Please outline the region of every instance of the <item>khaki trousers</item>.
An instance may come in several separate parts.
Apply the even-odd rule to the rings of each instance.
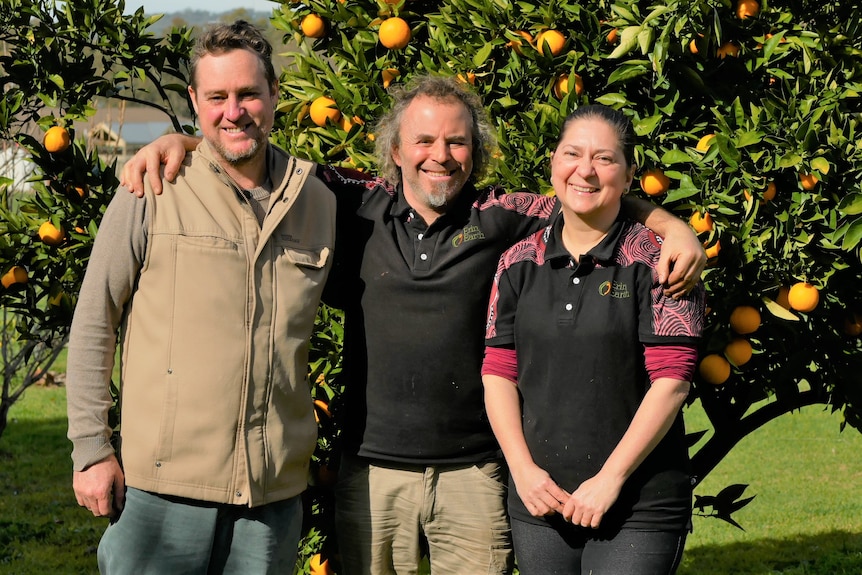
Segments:
[[[506,470],[499,460],[476,465],[416,466],[394,466],[347,456],[343,458],[336,490],[335,520],[342,565],[341,575],[416,575],[426,539],[432,575],[505,575],[511,573],[513,566],[511,532],[505,507],[507,484]]]

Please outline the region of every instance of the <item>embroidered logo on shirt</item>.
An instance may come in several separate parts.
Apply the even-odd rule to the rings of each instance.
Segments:
[[[631,295],[626,284],[615,281],[614,282],[608,281],[599,284],[598,291],[601,296],[608,296],[621,299],[630,298]]]
[[[486,237],[477,224],[463,228],[462,232],[453,237],[452,242],[453,247],[459,247],[462,243],[479,239],[483,239]]]

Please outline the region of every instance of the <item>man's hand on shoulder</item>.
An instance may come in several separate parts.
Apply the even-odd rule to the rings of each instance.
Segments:
[[[187,152],[194,150],[200,139],[180,134],[169,134],[160,137],[156,140],[140,149],[123,167],[120,183],[137,196],[143,198],[144,190],[143,178],[146,172],[154,192],[158,195],[162,193],[162,178],[171,181],[175,179]],[[159,168],[164,164],[164,172]]]

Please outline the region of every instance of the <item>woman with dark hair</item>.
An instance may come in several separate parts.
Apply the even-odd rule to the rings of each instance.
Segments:
[[[655,270],[661,243],[652,231],[625,217],[619,206],[634,176],[632,127],[624,114],[601,105],[580,108],[567,118],[551,160],[551,180],[563,211],[549,226],[511,247],[500,259],[489,304],[483,377],[487,412],[510,469],[509,511],[511,516],[516,560],[522,575],[558,573],[650,575],[674,573],[679,563],[691,518],[691,491],[681,410],[697,360],[696,346],[703,324],[703,287],[676,301],[664,295]]]

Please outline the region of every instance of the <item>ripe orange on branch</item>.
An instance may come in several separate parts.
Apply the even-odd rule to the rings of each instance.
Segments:
[[[728,57],[726,56],[737,57],[741,48],[738,45],[729,41],[722,44],[717,50],[716,55],[721,59]]]
[[[761,316],[759,311],[754,307],[746,305],[736,307],[731,313],[730,318],[730,326],[735,332],[741,335],[746,335],[754,332],[761,326]]]
[[[738,367],[747,363],[752,357],[753,351],[751,343],[746,338],[735,338],[727,344],[724,350],[724,354],[728,360]]]
[[[46,221],[40,225],[37,233],[41,241],[48,246],[56,246],[62,244],[66,237],[65,232],[62,227],[58,228],[49,221]]]
[[[689,223],[696,233],[702,233],[712,231],[714,227],[714,223],[711,215],[707,212],[705,212],[701,215],[699,211],[695,211],[690,218]]]
[[[379,29],[379,41],[385,48],[396,50],[406,47],[412,37],[412,33],[409,25],[406,21],[399,17],[392,17],[384,20]]]
[[[738,0],[736,8],[736,14],[739,19],[746,19],[758,15],[760,11],[760,4],[755,0]]]
[[[520,55],[524,52],[522,52],[522,41],[515,39],[509,41],[506,45]],[[534,40],[533,36],[528,32],[523,30],[519,30],[514,32],[516,34],[520,36],[525,40],[528,45],[532,45]]]
[[[58,126],[53,126],[46,131],[43,140],[43,144],[46,150],[50,153],[59,153],[64,151],[70,147],[71,143],[71,138],[69,133],[64,127]]]
[[[0,283],[5,288],[9,288],[14,285],[19,284],[27,284],[29,277],[27,270],[22,266],[14,265],[0,278]]]
[[[569,91],[568,83],[569,79],[569,74],[561,74],[554,83],[554,94],[558,99],[562,99]],[[583,93],[584,87],[583,81],[580,75],[575,74],[575,93],[580,96]]]
[[[333,571],[329,565],[328,559],[323,559],[319,552],[311,557],[309,564],[310,572],[311,575],[332,575]]]
[[[316,14],[312,13],[304,17],[301,23],[301,29],[304,35],[311,38],[320,38],[324,36],[326,31],[326,24],[323,18]]]
[[[335,106],[336,103],[333,99],[326,96],[322,96],[315,99],[310,106],[310,115],[312,120],[317,126],[324,127],[328,118],[331,122],[336,123],[341,119],[341,113]]]
[[[817,306],[819,302],[819,290],[814,286],[806,282],[798,282],[790,287],[788,295],[788,301],[792,309],[805,313],[813,311]]]
[[[730,376],[731,370],[731,365],[723,356],[716,354],[709,354],[702,359],[699,365],[699,372],[702,378],[707,382],[714,385],[721,385],[726,382]]]
[[[566,38],[561,32],[551,29],[540,32],[536,40],[536,47],[540,52],[544,53],[544,46],[547,45],[550,52],[553,56],[558,56],[563,50],[566,42]]]
[[[640,180],[641,189],[649,196],[656,196],[666,193],[670,185],[670,180],[661,169],[652,169],[644,172]]]
[[[800,173],[799,176],[801,184],[804,190],[809,191],[813,190],[819,181],[819,179],[816,175],[808,173]]]

